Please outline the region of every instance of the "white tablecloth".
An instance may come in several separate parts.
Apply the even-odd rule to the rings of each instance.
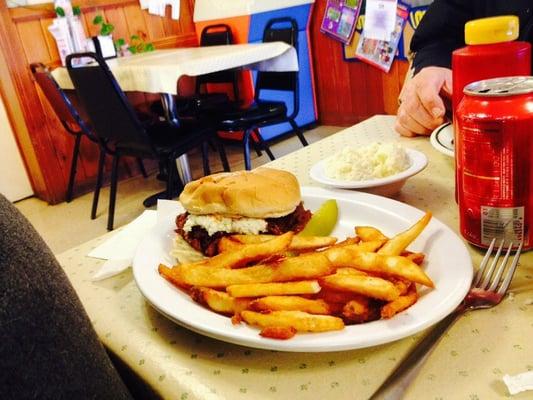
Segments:
[[[136,91],[154,93],[165,93],[176,94],[178,80],[182,75],[195,76],[239,67],[267,71],[298,71],[298,61],[296,51],[293,47],[283,42],[271,42],[267,43],[245,44],[157,50],[147,53],[107,60],[108,65],[119,84],[124,91]],[[63,89],[74,89],[66,68],[61,67],[56,69],[51,73]]]

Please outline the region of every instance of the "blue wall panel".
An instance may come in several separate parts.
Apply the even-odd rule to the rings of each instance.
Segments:
[[[249,42],[262,42],[264,28],[270,19],[284,17],[292,17],[297,21],[299,30],[298,39],[298,47],[299,73],[300,108],[299,113],[296,119],[297,124],[301,126],[316,122],[315,100],[312,88],[311,63],[309,56],[309,44],[307,38],[307,24],[311,10],[311,3],[299,6],[284,9],[261,13],[253,14],[250,21]],[[266,99],[286,102],[289,114],[292,112],[293,105],[292,95],[286,92],[278,91],[267,91],[265,90],[261,92],[261,99]],[[261,134],[265,140],[271,139],[292,130],[291,126],[287,123],[272,126],[261,129]]]

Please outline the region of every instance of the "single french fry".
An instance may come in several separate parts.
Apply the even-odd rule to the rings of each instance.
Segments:
[[[420,252],[414,253],[409,251],[405,251],[400,254],[412,261],[416,264],[420,266],[424,262],[425,256],[425,254]]]
[[[374,241],[370,242],[363,242],[359,244],[343,245],[335,245],[320,252],[325,255],[335,266],[352,266],[351,261],[355,253],[364,252],[372,252],[379,248],[385,242],[381,241]]]
[[[390,239],[385,235],[378,229],[374,227],[368,226],[358,226],[354,228],[356,234],[363,242],[374,241],[386,241]]]
[[[336,243],[335,245],[338,246],[352,245],[357,244],[361,242],[361,240],[359,237],[355,236],[356,237],[349,237],[347,238],[342,241]]]
[[[343,250],[347,253],[342,256],[328,257],[334,267],[352,267],[364,271],[376,273],[388,276],[395,276],[430,287],[434,287],[434,283],[431,280],[419,266],[407,258],[400,256],[386,256],[381,254],[368,252],[361,252],[346,248]]]
[[[411,243],[417,238],[427,225],[431,219],[432,215],[431,212],[427,212],[424,216],[407,230],[398,234],[386,242],[378,251],[379,254],[384,255],[388,255],[393,256],[400,255],[407,247]]]
[[[288,232],[283,235],[277,236],[270,240],[259,243],[246,245],[234,251],[221,253],[215,256],[190,265],[195,265],[208,267],[225,268],[239,268],[244,266],[251,262],[263,259],[285,250],[288,248],[293,236],[293,232]]]
[[[199,303],[204,305],[216,312],[231,315],[235,313],[238,313],[247,307],[250,301],[249,299],[237,299],[224,292],[204,287],[192,287],[189,293],[192,299]]]
[[[246,310],[241,313],[242,319],[249,324],[263,328],[276,326],[277,327],[293,327],[299,332],[322,332],[327,331],[340,330],[344,328],[344,324],[341,318],[325,315],[315,315],[299,311],[274,311],[266,313],[262,313]]]
[[[394,284],[397,289],[398,289],[400,296],[405,295],[408,291],[412,284],[411,282],[407,280],[402,278],[392,277],[388,277],[387,279]]]
[[[352,324],[362,323],[368,321],[374,314],[373,310],[370,306],[370,302],[368,298],[363,296],[357,296],[357,297],[349,301],[343,306],[342,313],[343,320],[347,323]]]
[[[274,235],[230,235],[232,236],[223,237],[218,244],[219,252],[234,251],[247,244],[256,244],[271,240],[277,236]],[[317,249],[333,245],[337,240],[337,238],[329,236],[307,236],[307,237],[295,235],[292,239],[287,250],[294,251],[305,251]]]
[[[260,333],[262,337],[274,339],[286,340],[294,337],[297,331],[294,327],[269,326],[262,329]]]
[[[226,288],[226,292],[233,297],[255,297],[268,296],[285,295],[308,294],[314,294],[319,292],[321,288],[317,280],[311,281],[280,282],[272,283],[261,283],[243,284],[231,285]]]
[[[309,253],[296,257],[286,258],[272,264],[263,264],[237,269],[216,268],[199,265],[177,265],[171,269],[163,265],[158,266],[160,274],[171,282],[181,287],[200,286],[214,288],[224,288],[231,285],[255,283],[283,282],[314,279],[332,273],[334,269],[327,257],[320,253]]]
[[[395,300],[384,305],[381,309],[381,317],[387,319],[392,317],[398,313],[406,309],[412,305],[418,300],[418,296],[415,284],[411,284],[408,292],[404,295],[400,296]]]
[[[352,274],[335,274],[321,278],[320,281],[321,286],[332,289],[351,292],[363,295],[369,297],[381,300],[391,301],[399,297],[398,289],[390,281],[377,277]]]
[[[306,312],[312,314],[321,314],[325,315],[332,314],[334,310],[332,308],[327,302],[321,299],[309,299],[299,296],[267,296],[251,301],[248,306],[249,310],[261,312],[270,311],[279,311],[284,310],[289,311],[293,310]]]
[[[342,308],[348,302],[352,300],[356,299],[361,296],[357,294],[352,292],[345,291],[341,291],[324,287],[322,289],[316,296],[317,299],[321,299],[328,303],[331,307],[333,304],[336,311],[339,307]]]
[[[362,275],[367,275],[367,273],[356,269],[355,268],[345,267],[340,267],[342,268],[337,268],[336,273],[337,274],[343,274]]]

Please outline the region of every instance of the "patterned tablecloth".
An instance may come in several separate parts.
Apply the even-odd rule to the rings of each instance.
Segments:
[[[239,67],[267,71],[298,71],[298,61],[295,49],[283,41],[262,43],[170,49],[160,50],[107,60],[107,64],[123,91],[136,91],[154,93],[165,93],[176,94],[178,80],[182,75],[195,76]],[[60,67],[53,70],[52,74],[62,89],[74,89],[66,67]]]
[[[110,237],[106,235],[67,251],[58,257],[77,291],[103,343],[165,398],[186,400],[199,399],[366,399],[374,392],[406,354],[414,348],[423,336],[424,332],[396,342],[361,350],[327,353],[289,353],[251,349],[214,340],[189,331],[170,321],[151,307],[138,291],[130,271],[102,282],[92,283],[90,277],[104,261],[86,257],[87,253]],[[504,374],[513,375],[533,369],[533,304],[533,258],[531,252],[522,257],[519,269],[511,287],[513,295],[507,298],[496,308],[473,312],[462,317],[444,338],[408,392],[406,399],[493,399],[510,397],[502,380]],[[377,116],[273,162],[269,166],[290,170],[296,174],[302,185],[317,185],[308,176],[309,167],[346,145],[364,144],[373,141],[397,141],[404,145],[424,152],[430,160],[427,169],[410,179],[395,198],[418,208],[431,210],[435,216],[457,232],[458,226],[457,207],[454,200],[453,160],[432,148],[427,138],[407,139],[398,137],[392,130],[393,117]],[[475,265],[479,264],[481,253],[469,246]],[[525,392],[511,397],[518,399],[532,399],[533,392]]]

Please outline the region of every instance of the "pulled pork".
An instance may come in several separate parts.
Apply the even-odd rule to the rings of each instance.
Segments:
[[[219,231],[210,236],[204,228],[197,226],[193,226],[190,232],[186,232],[183,228],[189,214],[187,212],[177,216],[176,221],[176,232],[180,235],[195,249],[201,252],[208,257],[212,257],[218,253],[218,242],[221,238],[233,234],[231,233]],[[291,231],[298,233],[303,229],[311,217],[312,213],[304,208],[301,202],[292,213],[282,217],[276,218],[267,218],[267,229],[266,234],[280,235],[286,232]]]

